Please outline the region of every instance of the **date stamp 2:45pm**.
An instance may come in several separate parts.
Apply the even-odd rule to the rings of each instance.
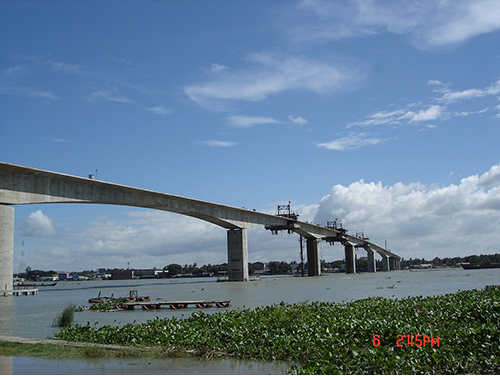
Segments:
[[[428,336],[419,334],[415,335],[403,335],[399,334],[397,337],[396,346],[399,347],[409,346],[414,347],[424,347],[428,346],[435,347],[433,346],[439,347],[439,336],[435,338],[432,336]],[[380,335],[373,335],[373,346],[376,347],[380,346],[381,342],[380,341]]]

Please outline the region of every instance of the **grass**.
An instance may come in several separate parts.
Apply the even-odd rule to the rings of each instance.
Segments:
[[[70,325],[73,321],[74,317],[75,307],[74,305],[69,304],[58,317],[54,320],[53,325],[53,326],[58,327],[66,327]]]
[[[179,357],[187,357],[192,355],[188,352],[174,351],[162,348],[144,348],[130,347],[119,349],[113,349],[94,346],[96,345],[76,346],[72,346],[53,344],[24,344],[0,341],[0,355],[5,356],[19,356],[42,357],[51,359],[74,358],[152,358]]]
[[[397,300],[381,298],[370,298],[340,304],[319,302],[291,304],[284,303],[253,309],[239,309],[211,314],[196,312],[187,318],[156,319],[140,324],[127,324],[122,327],[82,325],[71,326],[56,334],[56,338],[75,341],[129,346],[133,349],[155,348],[161,352],[169,351],[190,352],[207,359],[222,356],[229,356],[246,359],[291,361],[300,365],[289,369],[291,373],[310,374],[500,374],[500,286],[489,286],[481,290],[461,291],[443,296],[425,297],[413,297]],[[439,338],[439,345],[413,346],[397,346],[398,335],[418,335]],[[374,335],[380,342],[374,347]]]

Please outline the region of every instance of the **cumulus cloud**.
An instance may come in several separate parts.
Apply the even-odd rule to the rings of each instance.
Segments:
[[[444,187],[428,186],[418,183],[403,184],[398,182],[392,186],[385,186],[380,183],[367,183],[362,180],[353,183],[348,186],[336,185],[320,202],[314,221],[318,223],[325,223],[333,218],[342,218],[345,226],[353,233],[357,230],[364,230],[366,236],[379,245],[383,245],[384,240],[388,240],[392,250],[406,258],[413,257],[431,258],[478,253],[487,253],[489,247],[496,247],[500,239],[500,165],[496,165],[479,177],[475,175],[462,179],[459,185],[452,184]]]
[[[172,262],[180,263],[199,262],[202,257],[197,253],[210,254],[214,255],[212,263],[224,261],[227,252],[225,248],[226,231],[210,223],[176,214],[152,210],[130,211],[119,221],[104,218],[94,221],[85,232],[87,243],[79,249],[82,254],[92,258],[117,257],[122,260],[133,259],[145,266],[145,260],[150,261],[156,259],[161,267]]]
[[[40,210],[31,213],[22,220],[21,227],[21,232],[23,236],[32,237],[54,237],[57,233],[51,219]]]
[[[212,109],[224,109],[227,101],[261,101],[274,94],[289,90],[295,90],[299,89],[311,91],[318,94],[324,94],[332,91],[349,87],[364,78],[364,74],[361,69],[357,68],[354,63],[348,64],[328,64],[315,60],[296,57],[284,57],[271,54],[262,53],[250,55],[249,61],[254,67],[244,70],[228,72],[214,80],[204,83],[187,86],[184,89],[185,94],[193,101],[201,106]]]

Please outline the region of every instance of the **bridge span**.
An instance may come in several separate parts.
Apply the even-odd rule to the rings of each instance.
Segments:
[[[315,276],[321,273],[318,243],[322,240],[332,243],[339,242],[345,246],[346,273],[356,273],[354,247],[367,250],[370,272],[376,272],[375,251],[382,257],[382,267],[383,271],[399,269],[399,256],[362,238],[350,235],[340,229],[330,228],[280,216],[179,196],[142,189],[86,178],[0,162],[0,289],[12,290],[13,271],[14,205],[49,203],[85,203],[118,205],[148,208],[172,212],[200,219],[227,229],[228,278],[232,281],[248,281],[248,250],[246,229],[257,226],[263,226],[274,233],[284,230],[299,234],[306,238],[307,250],[308,275]]]

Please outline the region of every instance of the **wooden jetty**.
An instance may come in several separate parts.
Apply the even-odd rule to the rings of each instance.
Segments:
[[[12,290],[8,290],[6,289],[1,292],[3,292],[3,296],[11,296],[9,295],[17,296],[26,295],[24,296],[32,295],[36,295],[38,294],[38,290],[36,286],[30,285],[25,285],[23,286],[19,285],[14,285]]]
[[[224,301],[185,301],[165,302],[167,301],[159,302],[138,302],[122,303],[117,305],[116,308],[120,310],[134,310],[136,306],[138,306],[145,310],[156,309],[160,309],[164,307],[171,309],[182,309],[190,307],[188,306],[193,306],[197,308],[209,308],[213,307],[222,308],[230,307],[233,302],[229,300]]]

